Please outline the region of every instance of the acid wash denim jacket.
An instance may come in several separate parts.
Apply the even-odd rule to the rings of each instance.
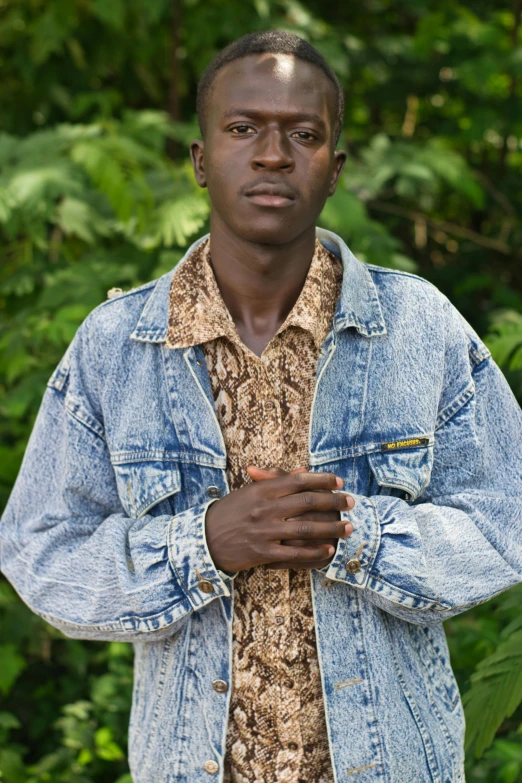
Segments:
[[[310,572],[319,657],[333,767],[336,783],[462,783],[464,717],[441,623],[522,581],[522,414],[508,384],[475,332],[436,287],[414,275],[359,262],[337,235],[318,228],[319,241],[343,260],[344,278],[337,311],[319,357],[309,436],[309,470],[335,472],[355,499],[355,508],[341,517],[353,521],[354,534],[340,541],[330,565]],[[166,349],[170,271],[159,279],[104,302],[86,318],[49,381],[25,456],[0,526],[1,569],[33,611],[71,638],[131,642],[135,649],[135,678],[129,736],[129,760],[134,783],[208,783],[222,780],[232,672],[233,578],[215,568],[205,540],[205,514],[209,505],[228,492],[225,448],[215,410],[202,348]]]

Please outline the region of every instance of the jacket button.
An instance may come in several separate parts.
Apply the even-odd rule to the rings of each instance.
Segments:
[[[348,561],[346,565],[346,569],[348,573],[353,574],[357,573],[361,568],[361,563],[359,559],[357,558],[353,558]]]
[[[198,588],[203,592],[208,594],[213,592],[214,591],[214,587],[212,583],[208,581],[200,581],[198,584]]]
[[[204,763],[204,768],[206,772],[212,775],[215,775],[219,770],[219,765],[213,760],[209,760]]]
[[[228,689],[228,686],[226,682],[222,680],[218,679],[219,680],[215,680],[212,684],[214,690],[219,693],[226,693]]]
[[[222,494],[220,489],[216,486],[212,485],[208,487],[207,488],[207,496],[211,498],[220,498]]]

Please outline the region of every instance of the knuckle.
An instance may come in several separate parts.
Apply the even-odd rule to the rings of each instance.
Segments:
[[[312,526],[309,524],[305,522],[300,522],[296,527],[297,536],[307,536],[311,534],[312,532]]]
[[[305,479],[306,474],[302,473],[295,473],[297,474],[292,474],[292,482],[295,486],[299,488],[305,485],[306,483],[306,477]]]
[[[250,548],[252,552],[256,557],[260,557],[264,555],[266,548],[266,543],[259,540],[255,540],[250,544]]]
[[[302,495],[302,501],[304,506],[309,508],[313,507],[314,503],[314,497],[312,493],[310,492],[304,492]]]
[[[249,509],[249,517],[250,521],[256,523],[262,518],[263,514],[263,509],[261,503],[257,503]]]

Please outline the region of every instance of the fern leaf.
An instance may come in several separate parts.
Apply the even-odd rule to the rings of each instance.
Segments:
[[[494,653],[481,661],[471,679],[471,688],[463,698],[466,714],[467,729],[466,738],[466,749],[475,746],[475,756],[480,757],[493,740],[496,732],[505,718],[511,716],[522,700],[522,630],[518,630],[501,642]]]
[[[489,348],[495,360],[499,365],[508,367],[514,370],[522,369],[522,314],[510,310],[498,312],[492,325],[491,330],[485,341]]]
[[[161,245],[168,247],[173,245],[186,246],[188,239],[203,226],[209,213],[209,206],[207,201],[199,196],[186,196],[186,197],[166,202],[160,205],[156,212],[153,222],[154,229],[148,243],[149,248]]]
[[[75,235],[90,244],[94,242],[97,235],[102,236],[106,236],[110,233],[108,227],[107,222],[87,203],[75,198],[65,198],[58,206],[56,215],[57,223],[66,235]]]

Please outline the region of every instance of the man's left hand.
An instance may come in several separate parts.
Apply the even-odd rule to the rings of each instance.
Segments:
[[[290,471],[286,471],[278,467],[262,468],[255,465],[248,465],[247,470],[250,477],[255,481],[260,481],[280,476],[302,472],[308,472],[308,467],[299,467]],[[290,518],[290,521],[296,521],[306,523],[306,521],[321,521],[328,522],[337,521],[341,518],[339,512],[335,511],[321,512],[314,511],[304,513],[298,516]],[[305,539],[281,540],[282,545],[306,547],[309,542]],[[267,566],[274,569],[296,569],[296,563],[280,563]],[[316,544],[330,544],[337,547],[338,539],[326,539],[313,541]],[[321,568],[327,565],[332,558],[314,566],[314,568]],[[315,490],[322,492],[326,492],[329,490]]]

